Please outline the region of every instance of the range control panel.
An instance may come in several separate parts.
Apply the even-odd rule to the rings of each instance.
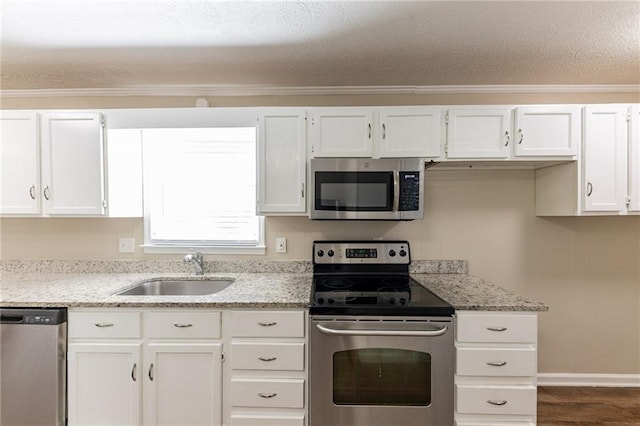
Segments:
[[[406,241],[316,241],[313,245],[313,262],[316,264],[401,264],[406,265],[410,264],[410,258],[409,243]]]

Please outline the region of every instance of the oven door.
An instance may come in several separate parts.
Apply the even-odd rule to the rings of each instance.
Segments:
[[[377,319],[361,317],[350,319],[333,320],[317,316],[310,319],[310,426],[386,426],[396,424],[406,426],[452,426],[454,414],[454,355],[453,318],[409,319]]]

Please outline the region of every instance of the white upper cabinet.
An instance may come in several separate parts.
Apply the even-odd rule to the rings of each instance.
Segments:
[[[106,204],[104,192],[103,123],[100,113],[48,113],[42,115],[42,191],[44,198],[44,212],[49,215],[104,215]]]
[[[258,180],[257,184],[258,196],[258,214],[266,215],[273,214],[304,214],[306,207],[306,136],[305,110],[292,108],[276,108],[263,112],[258,117]]]
[[[584,108],[584,129],[585,133],[583,149],[583,166],[584,180],[582,190],[584,194],[584,203],[583,210],[588,211],[601,211],[616,212],[626,210],[627,164],[627,134],[626,117],[628,109],[626,106],[614,105],[591,105]]]
[[[510,131],[511,125],[511,108],[453,108],[448,110],[448,120],[446,154],[447,158],[464,158],[505,159],[509,157],[513,138]]]
[[[514,155],[519,156],[575,156],[580,142],[581,130],[580,122],[581,118],[581,106],[532,106],[530,107],[517,107],[515,111],[514,134]]]
[[[442,109],[434,108],[398,108],[382,108],[379,113],[378,135],[379,141],[378,157],[382,158],[395,157],[439,157],[440,153],[442,118]]]
[[[629,211],[637,212],[640,211],[640,106],[635,105],[630,108],[630,118],[629,147],[628,151],[629,155],[629,173],[628,186],[629,200],[628,207]]]
[[[0,117],[0,213],[9,215],[16,214],[37,214],[41,213],[40,166],[40,149],[38,133],[38,117],[35,111],[3,111]]]
[[[310,117],[311,123],[309,132],[311,140],[313,157],[371,157],[373,153],[373,109],[347,108],[319,108],[312,110]]]

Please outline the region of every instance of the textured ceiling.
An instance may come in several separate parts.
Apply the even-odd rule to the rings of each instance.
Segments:
[[[305,1],[289,2],[275,1],[233,2],[185,0],[0,0],[1,26],[0,79],[1,89],[116,88],[143,85],[252,85],[307,86],[566,84],[640,84],[640,1],[609,2],[441,1]]]

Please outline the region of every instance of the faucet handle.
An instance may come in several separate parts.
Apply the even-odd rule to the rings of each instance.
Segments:
[[[201,259],[202,259],[203,255],[202,254],[199,250],[193,248],[189,248],[189,251],[195,253],[196,258]]]

